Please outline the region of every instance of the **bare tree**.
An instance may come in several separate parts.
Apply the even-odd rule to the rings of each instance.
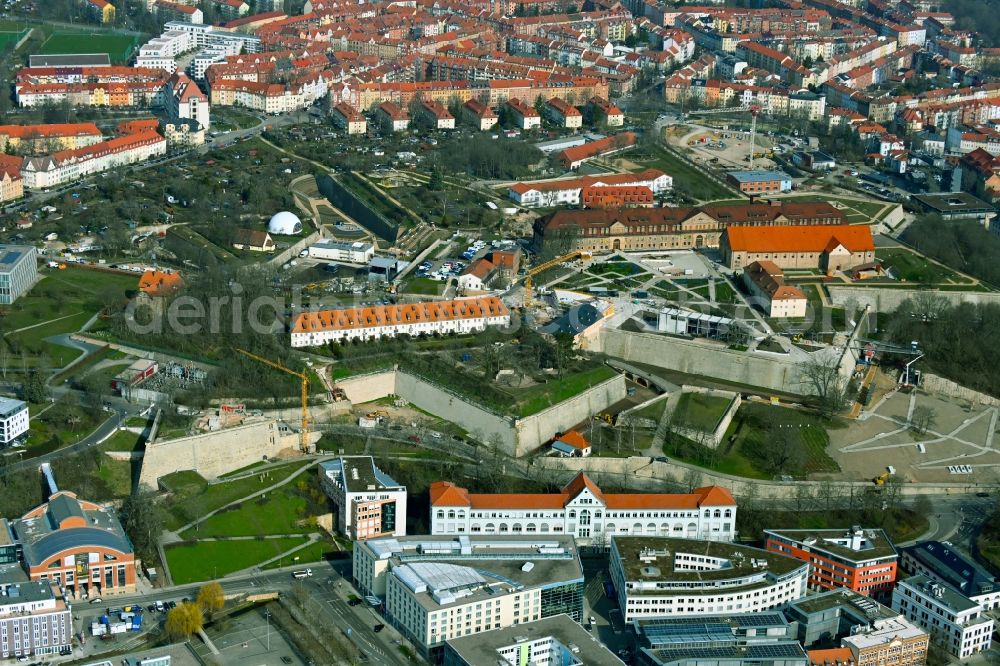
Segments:
[[[918,434],[923,435],[936,424],[936,413],[934,409],[925,405],[918,405],[914,407],[909,423],[909,426],[912,431]]]
[[[802,382],[816,399],[817,410],[823,418],[829,419],[840,412],[846,407],[848,400],[848,384],[845,378],[841,375],[839,364],[834,361],[826,361],[814,355],[803,367],[802,373],[803,377]]]
[[[682,483],[687,489],[689,493],[703,484],[703,476],[701,472],[694,468],[688,468],[684,475]]]

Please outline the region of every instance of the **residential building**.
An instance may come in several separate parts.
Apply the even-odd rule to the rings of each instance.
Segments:
[[[7,446],[28,431],[30,418],[28,404],[21,400],[0,396],[0,445]]]
[[[419,109],[420,113],[429,123],[432,128],[438,130],[455,128],[455,119],[445,106],[439,102],[432,100],[423,100],[420,104]]]
[[[407,130],[410,122],[409,116],[405,109],[392,102],[387,101],[380,104],[375,112],[375,119],[382,129],[389,132],[398,132]]]
[[[810,588],[816,590],[831,590],[846,588],[863,595],[888,600],[896,579],[898,555],[894,546],[882,529],[865,529],[855,526],[847,530],[803,530],[797,529],[764,531],[767,550],[790,556],[811,563],[812,567],[809,582]]]
[[[407,304],[334,309],[300,313],[293,320],[291,327],[291,347],[304,347],[351,340],[365,341],[404,334],[412,336],[454,333],[465,334],[483,331],[490,326],[507,326],[510,322],[510,312],[499,298],[490,296],[444,301],[431,301]]]
[[[481,131],[489,131],[498,123],[498,117],[489,106],[482,103],[475,99],[470,99],[462,106],[462,111],[467,121],[471,123]]]
[[[819,151],[797,151],[792,154],[792,162],[797,166],[816,171],[828,171],[836,168],[836,162],[834,158],[826,153]]]
[[[444,650],[443,661],[444,666],[518,666],[530,664],[534,666],[625,666],[622,661],[578,623],[566,615],[558,615],[519,624],[510,627],[449,639]]]
[[[360,241],[348,242],[329,240],[324,240],[309,246],[308,251],[311,258],[363,265],[367,265],[373,259],[375,250],[374,245]]]
[[[557,494],[475,494],[449,481],[437,481],[430,487],[431,533],[436,534],[524,534],[528,535],[567,534],[583,541],[603,541],[615,535],[671,536],[718,541],[732,541],[735,537],[736,503],[729,491],[719,486],[707,486],[686,494],[668,494],[646,493],[622,494],[603,493],[584,473],[579,473]]]
[[[30,581],[11,576],[0,578],[0,658],[25,660],[29,657],[41,657],[47,655],[70,654],[73,644],[73,622],[70,605],[66,601],[56,581],[50,580]]]
[[[646,186],[612,186],[608,187],[586,187],[581,190],[581,203],[584,208],[647,208],[655,206],[655,196],[652,190]]]
[[[269,233],[263,230],[255,230],[240,228],[235,231],[232,245],[235,249],[269,253],[274,251],[276,247],[274,242]]]
[[[37,278],[37,250],[34,246],[22,245],[10,245],[0,244],[0,305],[10,305],[19,297],[31,289]]]
[[[573,248],[597,253],[621,251],[637,251],[707,247],[719,247],[722,231],[733,225],[781,229],[804,225],[846,225],[847,219],[843,212],[827,203],[776,202],[772,204],[752,203],[729,205],[705,205],[693,208],[684,208],[561,210],[536,220],[534,224],[534,245],[541,250],[550,242],[559,248]]]
[[[116,137],[85,147],[57,152],[44,157],[26,158],[22,172],[25,188],[42,190],[78,180],[96,173],[150,159],[167,153],[167,140],[154,129],[147,129],[135,133]]]
[[[595,124],[611,127],[621,127],[624,123],[624,115],[620,108],[601,97],[595,97],[589,100],[588,105],[590,111],[593,115],[593,120]]]
[[[25,155],[43,154],[63,150],[79,148],[95,144],[103,140],[102,131],[93,123],[69,123],[65,124],[17,125],[0,125],[0,151]]]
[[[164,92],[165,110],[169,119],[174,120],[194,120],[204,129],[210,129],[210,114],[209,97],[201,91],[197,84],[184,73],[175,72],[166,83]]]
[[[406,487],[396,482],[376,466],[371,456],[342,456],[336,460],[321,462],[319,466],[320,483],[327,495],[336,506],[336,529],[353,540],[394,536],[406,535],[407,495]]]
[[[154,7],[157,16],[160,20],[185,22],[195,24],[200,24],[204,23],[204,16],[202,10],[194,5],[183,4],[180,2],[171,2],[167,0],[156,0]]]
[[[829,274],[874,261],[874,243],[869,225],[804,225],[784,227],[730,226],[723,232],[720,244],[724,263],[730,268],[739,269],[756,261],[771,261],[782,269],[819,269]]]
[[[991,573],[975,561],[957,551],[951,544],[938,541],[922,541],[916,544],[900,549],[900,567],[911,575],[923,575],[935,580],[949,584],[988,610],[1000,609],[1000,584]]]
[[[205,128],[197,121],[192,119],[182,120],[178,119],[172,122],[161,122],[158,129],[166,139],[168,149],[187,148],[205,145]]]
[[[534,107],[524,102],[517,98],[511,98],[506,101],[506,106],[510,113],[515,126],[522,130],[527,131],[539,127],[541,123],[540,115]]]
[[[345,130],[348,135],[358,135],[367,133],[367,120],[358,110],[348,104],[342,102],[335,105],[331,111],[332,118],[335,125]]]
[[[854,666],[924,666],[930,638],[927,633],[894,610],[858,593],[842,588],[808,596],[789,603],[782,611],[796,628],[798,640],[806,646],[839,644],[841,660]]]
[[[495,273],[495,267],[492,262],[485,258],[480,258],[466,267],[458,277],[457,282],[459,289],[465,293],[476,292],[482,292],[489,288],[490,283]]]
[[[104,595],[134,593],[136,582],[136,562],[134,552],[113,508],[78,499],[75,494],[67,491],[57,491],[49,497],[47,502],[9,524],[21,549],[22,564],[31,580],[50,581],[57,583],[69,595],[79,598]]]
[[[673,178],[659,170],[650,168],[638,173],[609,174],[602,176],[583,176],[577,178],[527,182],[519,182],[509,187],[508,194],[509,198],[525,208],[564,206],[575,206],[584,204],[583,192],[589,188],[599,193],[610,188],[626,188],[645,187],[653,194],[660,194],[671,189],[673,184]]]
[[[21,174],[23,166],[24,158],[16,155],[7,155],[0,153],[0,204],[18,199],[24,196],[23,178]]]
[[[900,581],[893,592],[892,607],[933,636],[936,643],[941,645],[948,653],[961,660],[988,649],[991,644],[994,622],[986,613],[982,605],[973,601],[949,584],[936,581],[926,576],[917,575]]]
[[[155,269],[149,269],[144,272],[140,278],[138,285],[138,290],[150,297],[161,297],[175,293],[184,287],[184,282],[179,272],[172,270],[166,270],[162,271]]]
[[[628,149],[636,144],[636,135],[631,132],[623,132],[618,134],[595,140],[578,146],[574,146],[561,151],[559,156],[560,160],[565,167],[571,169],[576,169],[582,164],[594,158],[612,155]]]
[[[85,4],[88,8],[91,14],[97,18],[101,23],[106,24],[114,23],[116,10],[115,6],[106,0],[85,0]]]
[[[777,171],[765,171],[756,170],[752,171],[731,171],[726,174],[727,181],[741,192],[753,195],[786,192],[792,190],[792,178],[785,173]]]
[[[538,537],[530,541],[518,536],[476,536],[438,537],[421,535],[367,540],[354,544],[352,569],[357,587],[363,594],[383,599],[386,619],[425,656],[433,661],[441,661],[447,640],[506,628],[564,614],[579,623],[583,613],[584,574],[573,540],[567,536]]]
[[[783,271],[770,260],[754,261],[743,269],[743,281],[751,296],[751,304],[759,306],[768,317],[775,318],[801,318],[806,316],[808,300],[803,291],[797,287],[785,284]]]
[[[561,128],[566,129],[579,129],[582,125],[583,118],[581,112],[574,106],[557,97],[553,97],[546,102],[544,108],[545,114],[549,121]]]
[[[582,434],[575,430],[571,430],[556,436],[552,443],[551,448],[559,454],[566,457],[586,457],[590,455],[592,451],[592,447]]]
[[[806,595],[809,564],[792,558],[743,545],[693,539],[652,536],[612,536],[611,541],[610,575],[625,622],[644,617],[687,616],[717,613],[748,613],[774,609]]]

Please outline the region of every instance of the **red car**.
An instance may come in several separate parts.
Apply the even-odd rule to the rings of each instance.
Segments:
[[[421,442],[421,438],[419,436],[415,435],[409,435],[408,440],[412,442],[417,443]]]

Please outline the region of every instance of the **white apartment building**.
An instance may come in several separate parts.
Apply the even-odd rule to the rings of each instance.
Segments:
[[[506,326],[510,324],[510,311],[498,297],[486,296],[443,301],[430,301],[411,304],[387,305],[353,308],[346,308],[299,313],[294,319],[291,327],[290,342],[292,347],[306,347],[354,339],[365,341],[406,334],[412,336],[455,333],[464,334],[480,332],[491,326]]]
[[[660,494],[650,493],[618,494],[604,493],[583,473],[579,473],[557,494],[474,494],[448,481],[435,482],[430,488],[431,534],[514,535],[568,535],[584,541],[605,540],[618,535],[641,535],[724,541],[730,541],[735,537],[736,503],[729,491],[718,486],[699,488],[688,494]]]
[[[0,305],[10,305],[19,297],[31,289],[37,279],[37,250],[34,246],[26,245],[8,245],[0,244]]]
[[[29,409],[27,403],[23,401],[4,397],[0,397],[0,445],[7,445],[29,430]]]
[[[411,536],[402,538],[373,539],[357,542],[353,552],[353,570],[357,586],[365,594],[384,599],[386,619],[432,660],[439,659],[446,641],[563,614],[578,622],[582,620],[584,580],[583,571],[573,540],[566,536],[530,539],[512,537],[450,537]]]
[[[546,117],[553,123],[562,128],[569,129],[579,129],[582,125],[582,113],[574,106],[557,97],[549,99],[545,104],[544,109]]]
[[[363,265],[367,265],[374,256],[374,246],[370,243],[358,241],[354,242],[342,242],[329,240],[319,242],[308,247],[309,257],[323,260],[334,261]]]
[[[406,532],[407,488],[396,482],[376,466],[371,456],[347,456],[332,461],[320,462],[319,469],[321,486],[336,506],[337,530],[354,540],[391,536],[404,536]]]
[[[809,575],[809,563],[755,548],[735,544],[691,539],[656,537],[617,536],[611,538],[610,573],[625,623],[636,618],[758,612],[777,607],[806,595]]]
[[[58,152],[48,156],[32,158],[25,161],[22,173],[25,187],[33,189],[44,189],[75,181],[95,173],[149,159],[167,153],[167,140],[154,130],[145,130],[136,133],[118,137],[82,148]]]
[[[54,581],[25,581],[21,582],[0,582],[0,658],[8,659],[36,656],[67,653],[72,649],[73,629],[71,610],[59,590],[58,584]]]
[[[994,621],[986,615],[982,605],[970,599],[949,584],[937,581],[920,574],[898,582],[892,597],[892,607],[931,635],[932,643],[938,643],[951,654],[960,659],[964,659],[989,648],[991,643],[994,626]]]
[[[588,188],[613,187],[648,187],[654,195],[670,190],[672,186],[672,177],[657,169],[650,168],[638,173],[611,174],[603,176],[585,176],[577,178],[529,182],[519,182],[509,187],[508,195],[511,200],[527,208],[581,205],[583,191]]]

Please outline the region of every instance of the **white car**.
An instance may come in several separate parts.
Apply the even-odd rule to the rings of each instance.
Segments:
[[[299,251],[298,257],[302,258],[307,257],[309,253],[308,249],[305,249],[300,252]]]

